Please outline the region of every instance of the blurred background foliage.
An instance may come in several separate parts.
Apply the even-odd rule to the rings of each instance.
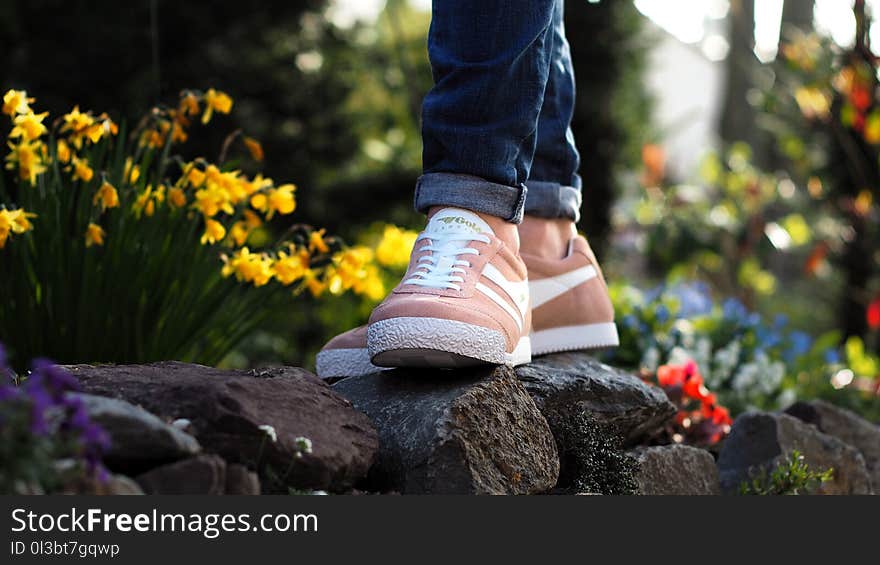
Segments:
[[[610,360],[647,370],[682,357],[683,350],[703,359],[702,375],[735,410],[773,406],[792,400],[786,390],[828,397],[877,417],[880,412],[875,394],[880,320],[877,217],[880,129],[876,61],[870,49],[870,25],[863,0],[854,0],[855,42],[845,45],[813,34],[813,0],[781,0],[781,48],[771,57],[757,57],[756,0],[713,1],[725,50],[719,61],[725,77],[713,134],[718,143],[688,148],[701,164],[690,175],[668,167],[663,128],[655,124],[655,100],[645,81],[665,32],[642,14],[649,1],[567,1],[566,18],[577,79],[577,106],[572,126],[581,151],[585,193],[582,225],[616,284],[615,299],[626,339]],[[42,107],[58,116],[76,104],[118,117],[139,115],[185,88],[220,88],[236,98],[235,111],[217,118],[219,126],[197,132],[185,147],[189,157],[217,157],[225,134],[239,128],[263,142],[266,174],[298,184],[298,221],[320,225],[354,243],[376,243],[385,222],[419,229],[421,219],[411,211],[412,190],[420,169],[419,105],[432,80],[425,47],[430,18],[425,2],[375,1],[378,16],[342,25],[328,14],[344,9],[326,0],[264,0],[252,3],[228,2],[6,0],[0,4],[0,86],[37,92]],[[304,296],[276,314],[224,360],[234,366],[285,363],[312,366],[314,353],[329,337],[364,321],[373,304],[351,295],[319,302]],[[739,367],[774,375],[764,393],[733,387]],[[696,282],[705,305],[693,312],[684,307],[680,289]],[[719,374],[715,358],[720,350],[725,369]],[[740,342],[736,360],[731,360],[732,342]],[[285,230],[284,219],[275,219],[274,230]]]

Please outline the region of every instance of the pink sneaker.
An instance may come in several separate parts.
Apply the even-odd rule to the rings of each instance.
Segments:
[[[316,370],[319,377],[323,379],[330,379],[366,375],[387,369],[372,364],[367,346],[367,326],[360,326],[336,336],[329,341],[316,356]]]
[[[368,323],[367,342],[373,364],[386,367],[413,366],[452,368],[486,363],[516,365],[527,363],[531,360],[529,296],[526,268],[515,248],[517,240],[507,244],[498,237],[488,221],[469,211],[445,207],[432,215],[425,230],[417,239],[407,273],[403,280],[373,312]],[[498,219],[496,229],[501,229],[502,221]]]
[[[617,346],[619,342],[617,330],[614,320],[614,312],[602,272],[586,239],[579,235],[569,241],[567,256],[561,259],[551,259],[522,252],[521,256],[528,269],[532,311],[532,325],[531,338],[532,354],[536,356],[556,352]]]

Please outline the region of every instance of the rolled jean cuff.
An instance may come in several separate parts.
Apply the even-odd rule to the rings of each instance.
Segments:
[[[427,173],[418,178],[415,194],[415,209],[422,213],[427,213],[428,209],[435,206],[443,206],[458,207],[481,213],[499,217],[511,223],[521,223],[524,211],[527,190],[525,186],[516,187],[491,182],[476,176],[450,173]]]
[[[552,182],[536,181],[527,181],[528,197],[525,204],[525,213],[529,215],[544,218],[568,218],[575,222],[579,221],[582,198],[581,190],[577,187],[567,186]]]

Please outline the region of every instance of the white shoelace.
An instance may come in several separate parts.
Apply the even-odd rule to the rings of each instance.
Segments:
[[[418,251],[432,251],[431,255],[422,256],[418,262],[418,270],[414,271],[412,276],[405,280],[403,284],[411,284],[430,288],[443,289],[461,290],[460,283],[464,282],[464,278],[460,274],[466,273],[465,269],[471,266],[470,262],[459,258],[463,255],[479,255],[479,251],[471,247],[462,247],[466,242],[471,241],[490,242],[489,236],[469,232],[463,233],[457,232],[445,233],[423,233],[419,235],[416,241],[431,240],[431,243],[423,245]]]

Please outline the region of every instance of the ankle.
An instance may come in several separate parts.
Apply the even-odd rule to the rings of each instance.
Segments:
[[[550,219],[526,215],[518,230],[519,232],[521,245],[520,249],[522,253],[548,258],[562,258],[568,255],[569,242],[578,234],[574,221],[566,218]]]
[[[517,225],[498,217],[474,211],[471,211],[487,223],[493,231],[495,236],[505,243],[516,255],[520,250],[520,237]],[[428,211],[427,218],[429,221],[435,213],[441,210],[450,207],[446,206],[433,206]]]

